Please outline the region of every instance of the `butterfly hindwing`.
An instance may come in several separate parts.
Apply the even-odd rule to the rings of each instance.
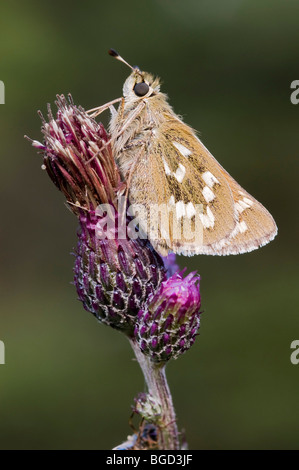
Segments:
[[[235,228],[228,239],[226,239],[223,246],[220,250],[219,254],[223,255],[238,254],[252,251],[268,243],[273,240],[277,233],[277,227],[273,218],[266,208],[248,193],[225,171],[225,176],[231,189],[233,195],[235,207],[238,213],[239,220]]]

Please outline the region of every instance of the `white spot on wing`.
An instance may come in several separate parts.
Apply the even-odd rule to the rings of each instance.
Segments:
[[[174,174],[174,176],[180,184],[183,181],[186,171],[185,167],[181,164],[179,164],[179,166]]]
[[[169,204],[172,205],[176,204],[175,203],[175,199],[173,195],[172,195],[169,200]]]
[[[185,157],[189,157],[192,153],[190,150],[180,143],[173,141],[173,144],[181,154]]]
[[[162,158],[166,175],[170,175],[174,176],[179,183],[183,183],[182,182],[186,173],[186,168],[180,162],[176,171],[174,172],[172,172],[167,162],[163,156]]]
[[[243,208],[238,201],[236,204],[235,202],[235,209],[236,209],[238,213],[242,213],[244,209]]]
[[[235,207],[239,214],[240,213],[241,213],[246,209],[250,208],[253,204],[253,203],[250,199],[246,198],[243,198],[243,200],[239,200],[236,204],[235,202]]]
[[[192,202],[189,202],[186,207],[187,217],[191,219],[196,213],[196,211],[194,206]]]
[[[252,206],[253,205],[253,201],[246,197],[243,197],[243,198],[244,204],[245,202],[248,206]]]
[[[247,224],[244,222],[246,221],[242,221],[237,223],[230,235],[230,239],[231,239],[235,237],[240,233],[244,233],[248,228]]]
[[[248,204],[245,202],[243,201],[245,200],[239,200],[239,204],[242,208],[244,210],[250,207],[252,204]]]
[[[211,189],[207,186],[206,185],[203,189],[202,193],[206,201],[207,202],[209,203],[210,202],[214,199],[215,195]]]
[[[246,223],[243,221],[241,222],[240,222],[237,224],[238,230],[240,233],[244,233],[248,228]]]
[[[209,228],[214,226],[215,219],[213,214],[210,208],[208,206],[207,208],[207,214],[199,214],[200,219],[204,227],[205,228]]]
[[[185,205],[183,201],[180,201],[176,203],[176,211],[177,219],[179,219],[185,215]]]
[[[170,175],[171,173],[171,171],[165,159],[164,158],[163,156],[163,162],[165,171],[167,175]]]
[[[209,171],[207,171],[202,174],[203,181],[204,180],[208,187],[212,188],[214,184],[219,183],[218,179]]]

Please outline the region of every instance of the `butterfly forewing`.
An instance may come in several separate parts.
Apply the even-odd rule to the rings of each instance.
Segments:
[[[135,168],[130,185],[130,201],[146,206],[149,224],[155,231],[147,230],[152,243],[158,250],[163,251],[171,249],[175,252],[184,254],[207,253],[213,245],[228,237],[235,227],[237,222],[237,216],[230,188],[220,166],[211,156],[190,128],[179,120],[169,116],[154,132],[144,149],[143,154]],[[159,231],[157,232],[157,216],[159,216]]]

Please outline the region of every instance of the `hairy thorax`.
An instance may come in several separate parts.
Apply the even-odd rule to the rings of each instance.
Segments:
[[[125,103],[120,105],[117,113],[112,118],[110,124],[110,131],[112,143],[113,154],[119,165],[122,176],[125,177],[130,171],[136,160],[149,152],[150,148],[157,136],[161,124],[169,117],[173,117],[173,111],[166,101],[164,95],[158,94],[157,96],[148,98],[140,102],[140,111],[130,123],[130,119],[136,109],[136,104],[129,105]]]

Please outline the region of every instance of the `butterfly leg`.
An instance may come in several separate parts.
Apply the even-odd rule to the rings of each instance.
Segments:
[[[133,113],[131,115],[124,123],[114,138],[114,140],[118,138],[123,132],[135,119],[144,107],[145,105],[142,101],[137,107]],[[97,153],[90,159],[85,163],[88,164],[96,158],[100,152],[112,142],[112,138],[111,138],[104,144],[103,144],[101,148],[98,153]]]
[[[145,106],[145,102],[141,102],[136,108],[129,118],[125,120],[122,127],[120,128],[115,137],[115,139],[119,137],[123,132],[135,119],[140,113]]]
[[[123,100],[122,96],[121,98],[116,99],[104,104],[105,105],[98,106],[100,107],[93,108],[87,111],[87,114],[91,115],[89,116],[93,118],[94,118],[101,114],[104,111],[114,104],[119,102]]]

